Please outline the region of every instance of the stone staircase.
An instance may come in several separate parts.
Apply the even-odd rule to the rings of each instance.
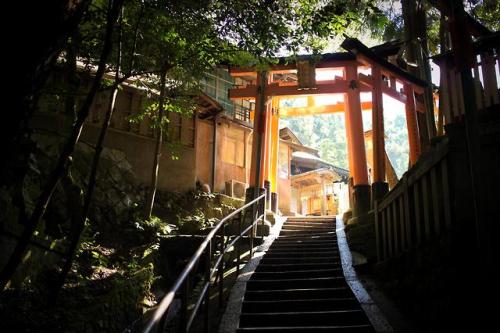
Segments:
[[[238,332],[374,332],[374,330],[344,278],[337,242],[334,218],[316,218],[292,217],[285,222],[279,236],[272,244],[247,283],[240,319]]]

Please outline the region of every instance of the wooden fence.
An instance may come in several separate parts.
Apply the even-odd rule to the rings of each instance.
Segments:
[[[397,256],[401,253],[430,239],[437,236],[451,226],[450,193],[448,159],[448,145],[443,141],[437,148],[428,154],[427,158],[423,159],[404,175],[396,187],[381,200],[376,202],[374,207],[377,256],[379,262]]]

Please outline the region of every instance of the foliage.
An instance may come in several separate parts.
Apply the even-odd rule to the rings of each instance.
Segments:
[[[304,145],[317,149],[321,158],[336,166],[348,169],[347,147],[344,116],[340,114],[332,114],[330,115],[323,115],[285,118],[280,120],[280,126],[288,127],[294,132]],[[405,117],[404,112],[386,112],[385,123],[384,123],[386,138],[386,151],[398,175],[401,176],[408,168],[408,141]],[[363,126],[365,131],[371,129],[371,122],[370,113],[363,112]]]
[[[287,126],[295,133],[304,145],[314,148],[319,150],[320,157],[325,160],[336,166],[348,169],[347,150],[347,145],[345,131],[344,117],[340,114],[332,114],[332,115],[297,117],[283,119],[280,121],[282,126]]]
[[[483,0],[481,1],[475,0],[473,1],[467,1],[466,11],[467,9],[472,16],[478,20],[491,30],[496,31],[500,30],[500,2],[497,0]]]

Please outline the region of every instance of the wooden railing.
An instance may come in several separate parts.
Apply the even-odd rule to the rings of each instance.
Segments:
[[[448,160],[448,145],[443,141],[440,146],[423,158],[403,176],[399,183],[382,200],[375,202],[374,208],[377,255],[378,261],[383,261],[397,256],[405,251],[437,236],[451,226],[450,194]]]
[[[497,82],[497,70],[499,70],[500,54],[500,33],[496,33],[489,36],[483,37],[474,42],[474,50],[476,58],[472,73],[474,81],[474,92],[469,92],[474,94],[477,110],[483,110],[500,103],[500,97],[499,82]],[[465,113],[462,88],[460,74],[456,66],[452,50],[443,54],[434,57],[434,62],[440,66],[439,113],[438,123],[443,126],[461,119]]]
[[[204,314],[204,332],[210,332],[210,315],[211,287],[217,287],[214,291],[218,299],[218,307],[222,309],[224,298],[224,273],[233,267],[227,267],[227,261],[235,264],[236,276],[239,275],[241,260],[241,241],[245,238],[250,241],[250,250],[249,257],[253,258],[254,241],[258,221],[264,224],[265,214],[266,194],[265,192],[258,197],[225,217],[211,230],[187,264],[171,288],[158,305],[151,318],[144,327],[143,332],[164,332],[169,314],[175,299],[180,299],[179,318],[180,326],[167,331],[182,332],[189,332],[202,306]],[[203,274],[200,288],[194,288],[195,275],[200,271],[200,264],[205,265],[201,270]],[[236,252],[235,262],[226,258],[229,251]],[[232,227],[233,232],[227,232],[226,227]]]

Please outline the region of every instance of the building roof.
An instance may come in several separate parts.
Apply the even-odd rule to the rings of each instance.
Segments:
[[[290,128],[286,127],[281,129],[280,129],[279,133],[280,141],[286,144],[290,147],[295,151],[301,151],[308,152],[317,156],[319,156],[318,151],[319,150],[303,145],[299,138],[292,132]]]
[[[313,170],[292,176],[291,179],[293,185],[298,183],[302,186],[308,186],[312,185],[319,184],[324,180],[333,182],[342,181],[342,176],[338,174],[333,170],[328,168],[321,168],[319,169]]]
[[[311,172],[318,170],[327,169],[331,170],[340,176],[341,180],[345,182],[349,179],[349,171],[345,169],[333,165],[317,156],[301,151],[297,151],[292,153],[292,159],[306,161],[313,161],[323,166],[318,169],[306,172],[306,173]]]
[[[280,139],[287,140],[289,140],[296,144],[303,145],[303,144],[297,136],[292,132],[290,128],[286,127],[283,128],[279,130],[279,135]]]

